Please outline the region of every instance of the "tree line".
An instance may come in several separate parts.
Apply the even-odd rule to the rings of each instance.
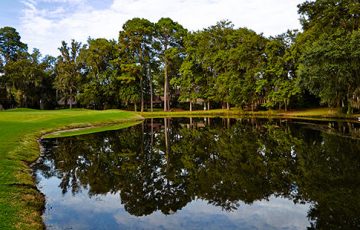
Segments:
[[[233,106],[249,110],[298,108],[323,105],[341,108],[345,112],[352,113],[354,109],[360,109],[360,28],[360,2],[353,0],[318,0],[305,2],[297,6],[303,31],[290,31],[274,37],[266,37],[247,28],[237,28],[229,21],[221,21],[207,28],[192,32],[170,18],[162,18],[154,23],[142,18],[133,18],[124,24],[117,40],[97,39],[89,38],[85,45],[73,40],[68,43],[63,41],[59,49],[60,53],[58,57],[42,56],[37,48],[29,52],[26,44],[22,42],[19,33],[12,27],[0,28],[0,103],[2,108],[25,107],[46,109],[75,106],[96,109],[120,108],[152,111],[154,107],[162,107],[166,112],[173,108],[196,109],[229,108]]]

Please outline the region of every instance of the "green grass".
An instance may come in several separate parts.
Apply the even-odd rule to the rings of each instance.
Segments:
[[[233,108],[229,110],[224,109],[210,110],[208,111],[200,110],[189,112],[191,111],[176,111],[166,112],[160,111],[137,113],[145,118],[170,117],[192,117],[199,116],[222,117],[249,116],[253,117],[276,118],[293,118],[316,119],[324,119],[326,118],[333,119],[337,118],[342,119],[357,119],[360,115],[360,114],[356,114],[348,115],[340,113],[338,109],[330,108],[318,108],[302,110],[292,111],[280,111],[276,110],[260,111],[246,111],[239,109]]]
[[[219,109],[215,110],[210,110],[206,111],[202,110],[191,111],[171,111],[167,112],[161,111],[147,112],[137,113],[140,115],[144,117],[154,118],[171,117],[194,116],[192,117],[199,116],[208,116],[212,117],[219,116],[223,116],[234,113],[235,110],[226,110]],[[237,112],[241,110],[236,110],[236,112]]]
[[[42,136],[57,131],[71,129],[82,128],[69,132],[61,132],[49,134],[53,136],[63,136],[76,135],[113,129],[119,129],[133,124],[143,118],[133,113],[116,110],[100,111],[94,111],[78,109],[74,110],[44,111],[25,109],[18,109],[9,111],[0,112],[0,229],[43,229],[41,216],[41,212],[44,206],[44,198],[36,189],[29,164],[37,159],[39,155],[39,146],[36,140]]]
[[[99,132],[122,129],[133,126],[141,123],[142,121],[130,121],[123,124],[110,125],[106,126],[102,126],[102,125],[98,127],[97,126],[81,128],[76,128],[67,130],[52,132],[43,136],[43,138],[47,139],[48,138],[53,138],[68,137],[82,135]]]

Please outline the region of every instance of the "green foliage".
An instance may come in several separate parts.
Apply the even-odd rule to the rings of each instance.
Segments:
[[[38,107],[38,102],[49,96],[54,106],[59,102],[72,105],[76,101],[80,106],[97,109],[126,107],[141,104],[141,112],[150,103],[152,108],[154,95],[158,99],[163,93],[164,110],[168,111],[171,104],[175,105],[179,102],[196,102],[200,101],[205,103],[207,108],[234,106],[252,110],[265,108],[270,109],[276,108],[285,109],[303,106],[300,101],[307,101],[340,107],[350,113],[355,109],[360,109],[359,53],[360,3],[354,0],[319,0],[305,2],[299,5],[299,12],[304,32],[290,31],[274,37],[267,38],[247,28],[237,28],[229,21],[221,21],[205,29],[189,33],[183,26],[169,18],[162,18],[155,24],[146,19],[136,18],[127,21],[124,25],[117,42],[104,39],[89,39],[88,44],[81,48],[81,44],[73,40],[69,46],[64,41],[59,49],[61,54],[55,64],[43,65],[39,53],[27,54],[27,48],[14,28],[5,27],[0,30],[0,102],[7,107],[20,106]],[[51,83],[55,90],[47,89]],[[53,99],[56,90],[59,98]]]
[[[16,61],[19,57],[23,53],[27,51],[27,45],[21,42],[21,38],[19,34],[16,30],[15,28],[9,27],[2,27],[4,28],[0,28],[0,60],[5,64],[11,61]]]
[[[82,48],[79,55],[79,63],[81,63],[83,73],[80,87],[80,91],[77,97],[80,103],[86,107],[103,109],[108,104],[110,104],[117,100],[116,79],[113,78],[116,74],[116,65],[115,61],[116,57],[116,45],[115,41],[109,41],[105,39],[88,39],[88,45]]]
[[[54,82],[54,86],[56,90],[60,92],[62,97],[57,99],[62,100],[65,105],[69,104],[70,109],[75,101],[78,89],[81,79],[80,69],[80,65],[78,59],[79,54],[81,46],[81,43],[72,40],[70,46],[63,40],[62,45],[59,49],[62,55],[58,57],[56,68],[56,77]]]
[[[187,33],[187,30],[185,29],[178,23],[169,18],[161,18],[155,25],[155,29],[156,33],[155,38],[157,44],[158,50],[158,57],[161,61],[163,66],[164,78],[164,111],[168,111],[170,108],[170,98],[171,100],[170,91],[170,84],[171,77],[177,74],[180,67],[179,62],[180,60],[179,58],[183,49],[183,40]]]
[[[144,111],[145,97],[148,91],[149,85],[153,83],[149,75],[151,71],[151,63],[153,62],[154,52],[154,48],[155,25],[146,19],[135,18],[127,21],[123,26],[123,31],[120,32],[119,39],[119,44],[122,67],[122,79],[132,79],[131,81],[127,81],[127,84],[124,84],[121,94],[121,98],[126,100],[126,104],[128,102],[136,103],[140,98],[141,106],[141,111]],[[152,94],[153,92],[148,93]]]
[[[180,70],[180,76],[182,77],[174,78],[171,80],[171,84],[177,86],[180,90],[180,95],[179,99],[181,102],[185,102],[189,101],[192,102],[197,99],[202,97],[201,96],[201,87],[203,86],[200,81],[204,80],[203,79],[203,75],[201,71],[200,67],[196,66],[191,60],[185,60],[182,64]]]
[[[257,100],[255,93],[254,86],[258,76],[261,72],[261,68],[263,64],[263,54],[264,46],[266,39],[250,30],[244,28],[234,29],[230,21],[221,21],[215,25],[204,30],[189,35],[185,43],[187,59],[183,64],[180,78],[177,82],[181,85],[180,92],[182,87],[186,87],[181,98],[189,99],[189,93],[192,92],[192,99],[201,98],[207,101],[211,101],[236,105],[240,106],[252,104]]]
[[[300,61],[299,73],[309,91],[321,98],[322,103],[332,106],[343,107],[350,114],[353,108],[359,108],[359,101],[358,93],[360,88],[358,63],[359,59],[358,53],[359,47],[359,28],[360,2],[351,0],[323,0],[312,2],[308,1],[299,6],[299,11],[302,16],[302,20],[304,31],[299,40],[303,50],[303,54]]]
[[[48,56],[42,59],[39,50],[35,49],[32,54],[24,53],[15,61],[8,62],[5,67],[6,79],[5,85],[7,90],[8,96],[13,99],[15,104],[22,107],[42,108],[46,107],[50,107],[54,99],[54,94],[52,90],[53,73],[52,66],[55,58]]]

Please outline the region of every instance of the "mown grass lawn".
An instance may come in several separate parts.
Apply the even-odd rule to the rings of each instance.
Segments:
[[[41,212],[43,208],[44,202],[42,195],[36,189],[29,164],[35,161],[39,156],[39,146],[36,140],[45,134],[51,132],[58,130],[76,128],[86,128],[93,127],[93,130],[87,129],[76,130],[72,133],[59,133],[54,135],[61,136],[65,136],[105,130],[104,126],[108,126],[110,129],[119,128],[133,124],[141,120],[142,117],[134,113],[116,110],[99,111],[81,110],[71,110],[41,111],[25,109],[16,109],[18,110],[0,112],[0,229],[43,229],[42,225]]]
[[[140,115],[147,118],[168,117],[173,117],[194,116],[192,117],[200,116],[204,116],[217,117],[215,116],[228,117],[247,116],[254,117],[277,118],[305,118],[312,119],[310,118],[321,119],[328,118],[335,119],[333,118],[348,119],[354,119],[360,116],[359,114],[348,115],[340,113],[338,109],[332,108],[316,108],[300,110],[292,111],[266,110],[268,111],[247,111],[235,108],[231,108],[230,110],[223,109],[207,110],[197,110],[192,112],[184,110],[177,110],[166,112],[159,110],[152,112],[147,112],[137,113]]]

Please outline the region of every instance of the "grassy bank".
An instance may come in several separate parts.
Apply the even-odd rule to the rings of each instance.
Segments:
[[[322,119],[326,118],[335,119],[357,119],[360,115],[360,114],[347,115],[342,113],[340,113],[338,109],[330,108],[319,108],[303,110],[291,111],[280,111],[276,110],[262,111],[246,111],[238,109],[233,108],[229,110],[223,109],[204,111],[205,110],[189,111],[177,111],[165,112],[161,111],[149,112],[137,113],[146,118],[168,117],[199,116],[206,116],[215,117],[219,116],[223,117],[242,116],[260,117],[271,118],[295,118],[318,119]]]
[[[44,201],[42,196],[36,189],[29,164],[37,159],[39,155],[39,147],[36,140],[45,134],[66,129],[73,129],[71,133],[58,132],[50,135],[64,136],[87,133],[97,131],[103,131],[107,129],[118,129],[132,124],[142,118],[134,113],[115,110],[102,111],[76,110],[44,111],[22,109],[12,111],[0,112],[0,229],[42,229],[41,209],[43,209]]]

